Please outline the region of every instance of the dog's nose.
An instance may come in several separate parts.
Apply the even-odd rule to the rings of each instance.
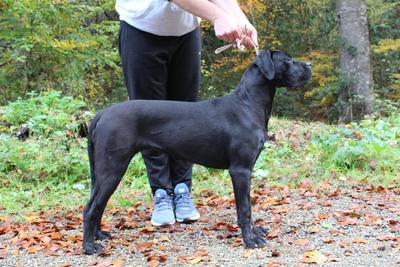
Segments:
[[[306,62],[304,63],[307,67],[311,68],[312,67],[312,63],[310,62]]]

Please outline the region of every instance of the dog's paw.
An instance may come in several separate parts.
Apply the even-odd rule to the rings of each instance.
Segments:
[[[258,237],[266,236],[268,235],[268,231],[264,228],[260,226],[253,226],[253,228],[252,229],[255,236],[260,236]]]
[[[98,254],[104,251],[104,249],[102,245],[95,243],[89,243],[84,246],[84,254],[88,255],[92,255],[97,253]]]
[[[258,248],[263,247],[267,245],[267,242],[262,238],[258,236],[253,237],[255,238],[248,239],[244,241],[247,248]]]
[[[108,232],[99,230],[95,235],[96,240],[103,240],[107,239],[111,237],[111,234]]]

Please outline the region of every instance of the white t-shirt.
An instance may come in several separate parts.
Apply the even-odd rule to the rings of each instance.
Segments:
[[[160,36],[181,36],[193,30],[200,25],[200,19],[192,14],[184,10],[175,4],[165,0],[117,0],[115,6],[121,20],[126,22],[136,28]]]

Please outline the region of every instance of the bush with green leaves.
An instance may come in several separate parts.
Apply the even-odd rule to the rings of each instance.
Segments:
[[[7,179],[30,180],[44,180],[57,183],[66,181],[72,183],[87,176],[87,157],[85,152],[86,140],[79,137],[78,128],[81,123],[87,121],[93,116],[91,112],[83,111],[86,106],[84,102],[68,96],[63,96],[59,91],[51,91],[40,94],[31,93],[29,98],[25,100],[19,99],[2,108],[0,114],[0,121],[10,126],[6,131],[0,134],[0,176],[4,175]],[[30,136],[24,141],[18,139],[14,134],[21,125],[26,125],[30,130]]]
[[[23,100],[20,98],[6,106],[1,117],[3,121],[11,124],[10,131],[13,131],[24,124],[30,129],[31,133],[41,138],[54,137],[58,132],[75,131],[81,122],[91,114],[90,112],[84,112],[86,105],[84,101],[75,99],[69,96],[62,96],[61,92],[57,91],[51,91],[40,94],[33,92],[29,94],[29,98]]]
[[[32,91],[60,90],[66,94],[83,97],[88,104],[103,105],[111,100],[126,98],[121,69],[118,65],[120,61],[117,48],[119,22],[115,19],[116,15],[113,6],[113,0],[82,1],[24,0],[19,1],[9,0],[2,0],[0,6],[0,104],[5,104],[5,100],[13,100]]]
[[[370,118],[360,121],[360,123],[352,123],[344,127],[332,128],[312,141],[312,149],[319,151],[320,155],[319,161],[324,168],[344,173],[354,170],[365,171],[369,177],[362,177],[386,185],[392,182],[396,177],[400,171],[400,117],[397,113],[387,118]]]

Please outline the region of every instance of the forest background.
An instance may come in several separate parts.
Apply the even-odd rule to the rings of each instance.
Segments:
[[[98,108],[127,99],[117,48],[119,23],[113,0],[77,1],[54,0],[50,1],[21,1],[1,0],[0,5],[0,103],[5,104],[20,97],[25,97],[32,91],[38,92],[56,90],[83,100],[90,109]],[[339,96],[344,86],[340,65],[340,42],[335,1],[309,1],[299,0],[281,1],[269,0],[265,1],[241,1],[242,8],[259,32],[260,47],[275,50],[283,50],[297,58],[305,59],[313,63],[313,79],[306,87],[290,92],[284,89],[278,91],[274,112],[282,116],[336,122],[339,117]],[[375,111],[385,113],[397,106],[400,98],[399,50],[400,46],[400,3],[395,0],[367,0],[368,11],[369,33],[372,50],[372,65],[374,81]],[[212,25],[203,21],[202,80],[200,95],[201,99],[209,98],[226,94],[236,86],[243,72],[254,58],[254,51],[239,52],[235,51],[226,52],[222,55],[214,55],[214,50],[224,43],[215,38]]]
[[[395,0],[338,1],[294,0],[239,1],[245,13],[258,30],[260,48],[285,51],[298,59],[310,61],[313,65],[313,78],[307,86],[293,90],[279,89],[274,103],[271,133],[276,134],[276,140],[267,143],[256,165],[254,176],[263,179],[261,183],[298,184],[305,180],[326,180],[350,184],[349,181],[365,182],[381,186],[398,186],[400,179],[400,117],[399,113],[400,91],[400,2]],[[125,87],[117,48],[119,23],[114,0],[19,0],[0,0],[0,212],[19,212],[23,209],[34,210],[62,205],[77,207],[89,194],[89,177],[85,138],[82,132],[82,123],[88,123],[96,111],[113,103],[127,100],[127,92]],[[337,6],[342,3],[366,4],[367,11],[364,15],[368,29],[362,33],[369,44],[373,82],[369,86],[374,105],[368,116],[353,117],[354,122],[342,120],[343,94],[351,85],[341,64],[343,52],[356,57],[357,49],[344,43]],[[211,24],[203,20],[202,77],[200,99],[206,99],[227,94],[236,86],[243,72],[254,58],[256,52],[231,50],[216,55],[213,50],[225,44],[216,38]],[[130,167],[116,201],[121,206],[134,204],[133,191],[149,193],[145,169],[140,157],[135,157]],[[197,167],[195,169],[195,193],[207,188],[214,188],[217,193],[225,193],[231,189],[228,173]],[[349,94],[347,100],[357,101],[357,95]]]

